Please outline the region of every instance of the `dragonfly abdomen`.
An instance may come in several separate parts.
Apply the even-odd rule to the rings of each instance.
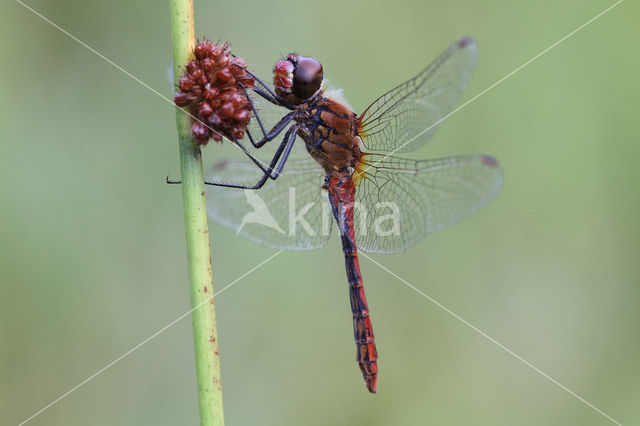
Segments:
[[[329,199],[334,216],[338,223],[345,259],[345,264],[349,288],[350,301],[353,318],[354,337],[356,345],[356,359],[362,372],[366,385],[370,392],[376,393],[377,389],[378,357],[374,339],[374,335],[360,271],[355,240],[353,209],[355,197],[355,186],[350,173],[339,171],[328,175],[325,186],[329,193]]]
[[[349,280],[349,290],[352,314],[353,318],[354,338],[357,351],[356,358],[361,370],[368,389],[374,394],[377,390],[377,374],[378,370],[377,361],[377,353],[373,331],[368,307],[359,268],[357,252],[349,253],[345,252],[345,260],[347,273]]]

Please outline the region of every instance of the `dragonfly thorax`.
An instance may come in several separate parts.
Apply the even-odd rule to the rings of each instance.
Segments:
[[[305,142],[308,151],[327,172],[332,171],[353,168],[359,161],[362,155],[360,148],[360,139],[358,135],[359,123],[357,115],[346,106],[336,100],[322,96],[322,91],[307,101],[297,106],[294,118],[296,122],[297,133]]]

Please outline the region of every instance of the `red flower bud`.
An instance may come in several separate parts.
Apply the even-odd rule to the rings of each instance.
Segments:
[[[231,70],[228,68],[221,68],[216,75],[216,80],[218,84],[221,84],[228,83],[232,76]]]
[[[187,98],[191,95],[189,93],[185,93],[179,92],[174,95],[174,101],[177,106],[182,107],[189,105],[192,102]]]
[[[206,117],[212,114],[213,112],[213,108],[207,102],[203,102],[200,106],[198,110],[198,116],[202,117]]]
[[[205,140],[204,141],[206,142],[210,135],[210,131],[208,127],[207,127],[199,121],[194,121],[192,125],[192,133],[195,138],[199,141]]]
[[[179,80],[179,88],[182,92],[186,92],[192,89],[194,84],[194,83],[190,78],[186,77],[181,77]]]
[[[212,126],[217,127],[221,126],[222,122],[222,120],[220,116],[216,113],[214,113],[207,120]]]
[[[204,88],[203,97],[207,100],[212,100],[218,96],[220,92],[220,90],[216,87],[212,87],[211,88],[210,83],[207,83]]]
[[[189,112],[196,118],[192,122],[192,134],[198,144],[205,145],[210,137],[217,141],[221,141],[223,136],[236,139],[242,139],[246,128],[251,118],[251,107],[243,88],[252,88],[255,80],[247,73],[245,62],[240,58],[231,56],[230,46],[226,43],[217,45],[207,40],[203,40],[194,47],[194,59],[188,62],[185,67],[185,73],[179,80],[178,86],[179,92],[174,95],[174,102],[180,107],[189,107]]]
[[[224,117],[233,117],[235,113],[235,108],[232,102],[225,102],[220,109],[220,111]]]
[[[205,72],[208,73],[214,70],[214,69],[216,65],[215,61],[209,58],[204,58],[202,61],[202,67]]]
[[[241,122],[249,121],[251,117],[251,115],[249,111],[245,109],[243,109],[235,113],[234,117],[236,121]]]

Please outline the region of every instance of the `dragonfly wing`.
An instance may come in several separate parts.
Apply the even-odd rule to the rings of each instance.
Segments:
[[[247,190],[214,186],[207,186],[207,205],[209,217],[253,242],[272,248],[292,250],[309,250],[323,247],[329,239],[332,223],[327,199],[322,187],[325,173],[311,157],[288,160],[281,176],[275,181],[269,179],[260,190]],[[260,176],[260,171],[251,160],[242,158],[224,160],[216,164],[207,174],[207,179],[211,181],[238,184],[254,184]]]
[[[417,243],[428,234],[453,224],[474,213],[490,201],[499,191],[503,178],[502,171],[496,159],[490,156],[478,155],[461,156],[420,161],[370,154],[365,157],[369,167],[363,166],[366,175],[359,180],[356,192],[355,224],[356,242],[361,250],[372,253],[398,253]]]
[[[477,60],[477,45],[473,39],[466,37],[455,42],[432,63],[416,76],[386,93],[371,104],[360,117],[361,123],[360,132],[367,150],[380,151],[405,152],[417,149],[433,137],[439,124],[451,112],[468,83]]]

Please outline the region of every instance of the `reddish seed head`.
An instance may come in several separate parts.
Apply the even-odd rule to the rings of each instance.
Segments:
[[[194,60],[192,60],[188,62],[185,68],[186,69],[186,73],[192,76],[195,71],[198,70],[198,65],[196,61]]]
[[[213,126],[217,127],[221,126],[221,125],[223,121],[219,114],[217,113],[213,113],[208,119],[207,121]]]
[[[225,102],[220,109],[221,114],[226,117],[233,117],[235,113],[235,107],[232,102]]]
[[[244,133],[244,128],[236,126],[233,130],[232,128],[231,134],[234,138],[239,139],[243,137]]]
[[[246,97],[242,94],[238,92],[233,92],[230,97],[230,101],[235,105],[233,106],[241,106],[246,99]]]
[[[179,87],[182,92],[186,92],[191,90],[192,89],[194,84],[192,80],[190,78],[186,77],[181,77],[179,81]]]
[[[197,60],[201,60],[205,58],[213,48],[214,47],[212,43],[211,42],[207,40],[202,40],[204,41],[200,42],[195,46],[194,51],[195,56]]]
[[[216,58],[216,62],[218,66],[223,67],[227,67],[229,64],[229,57],[226,55],[221,55]]]
[[[237,112],[234,117],[236,121],[242,122],[244,121],[248,121],[250,118],[250,113],[246,109],[242,109]]]
[[[199,141],[204,141],[208,140],[210,133],[210,132],[209,128],[205,126],[205,125],[198,121],[195,121],[192,126],[192,133],[195,139]]]
[[[213,109],[210,104],[206,102],[202,102],[199,109],[198,110],[198,115],[201,117],[206,117],[210,116],[213,112]]]
[[[202,69],[206,72],[208,73],[215,69],[216,64],[215,61],[209,58],[204,58],[201,63],[202,63]]]
[[[179,92],[174,95],[174,101],[177,106],[182,107],[189,105],[191,102],[188,98],[188,93],[183,93]]]
[[[243,59],[238,57],[236,57],[231,60],[231,66],[232,64],[234,68],[232,69],[237,70],[244,68],[246,68],[246,65]]]
[[[179,92],[174,95],[174,102],[181,107],[188,107],[193,117],[192,133],[198,144],[205,145],[210,137],[217,141],[221,141],[223,135],[237,139],[242,139],[246,128],[251,118],[251,108],[243,88],[251,88],[254,84],[254,79],[247,72],[245,62],[240,58],[232,57],[229,44],[225,43],[217,45],[207,40],[203,40],[194,47],[194,59],[188,62],[185,67],[185,74],[179,79],[178,86]]]
[[[228,68],[223,68],[218,71],[216,75],[216,79],[219,84],[221,83],[224,84],[229,82],[232,78],[232,73],[230,69]]]
[[[220,91],[217,87],[211,87],[209,83],[208,82],[205,86],[204,90],[203,95],[206,100],[210,101],[217,97],[219,95]]]
[[[201,69],[199,68],[190,73],[189,72],[189,77],[195,82],[199,82],[202,77],[203,77],[203,73]]]

